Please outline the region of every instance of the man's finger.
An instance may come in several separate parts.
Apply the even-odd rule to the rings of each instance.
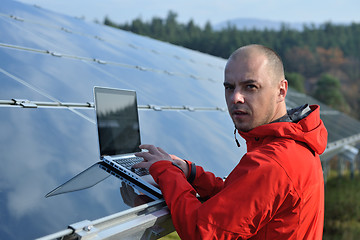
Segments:
[[[180,158],[175,155],[169,154],[173,161],[174,160],[184,160]]]
[[[129,198],[129,196],[126,184],[123,182],[121,184],[122,186],[120,187],[120,191],[123,198],[124,199],[125,199]]]
[[[168,156],[168,153],[161,148],[159,147],[157,147],[158,151],[162,153],[163,154],[167,154]]]
[[[147,144],[143,144],[138,147],[141,149],[145,149],[149,151],[151,153],[157,152],[159,150],[153,145]]]
[[[145,162],[144,161],[133,165],[132,167],[135,168],[147,168],[148,169],[151,165],[153,163]]]
[[[138,152],[134,154],[136,157],[140,157],[144,158],[145,161],[147,161],[147,157],[148,158],[152,155],[150,153],[146,152]]]

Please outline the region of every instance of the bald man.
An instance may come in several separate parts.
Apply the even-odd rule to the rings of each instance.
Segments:
[[[324,212],[324,186],[322,170],[319,155],[325,150],[327,143],[327,132],[320,118],[319,105],[305,105],[287,111],[285,100],[288,84],[284,76],[283,64],[280,58],[273,50],[261,45],[249,45],[240,48],[231,55],[226,65],[224,84],[226,101],[229,113],[239,134],[246,140],[247,151],[225,181],[191,162],[169,154],[160,148],[150,145],[139,146],[149,151],[136,154],[145,160],[133,167],[147,167],[154,179],[159,185],[170,211],[175,228],[182,239],[301,239],[322,239]],[[203,202],[198,200],[196,193],[207,201]]]

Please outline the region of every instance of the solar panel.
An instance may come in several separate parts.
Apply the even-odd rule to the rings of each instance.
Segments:
[[[87,219],[95,219],[131,208],[124,203],[119,190],[121,183],[117,178],[110,177],[91,188],[49,198],[44,197],[46,193],[98,161],[96,129],[92,90],[94,86],[103,86],[137,90],[142,138],[142,142],[155,144],[174,154],[193,161],[220,176],[226,176],[237,163],[246,150],[245,142],[240,138],[242,147],[237,148],[233,138],[233,125],[226,110],[223,91],[223,71],[226,60],[120,30],[88,22],[10,0],[3,0],[0,6],[0,80],[1,84],[0,93],[0,150],[2,154],[0,171],[1,203],[0,212],[4,221],[0,225],[0,239],[19,239],[39,237],[63,229],[69,224]],[[322,117],[329,130],[329,142],[335,142],[359,134],[360,126],[359,122],[330,108],[310,97],[290,89],[287,98],[288,107],[296,107],[306,102],[320,104]]]

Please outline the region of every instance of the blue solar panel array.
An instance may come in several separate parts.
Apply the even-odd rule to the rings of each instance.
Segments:
[[[233,125],[227,113],[223,93],[223,71],[226,60],[123,31],[59,14],[36,7],[9,0],[2,0],[0,7],[0,132],[1,167],[0,172],[0,239],[30,239],[46,235],[65,228],[70,224],[87,219],[91,220],[130,208],[123,202],[120,192],[121,182],[113,176],[88,189],[46,198],[45,194],[98,161],[98,146],[93,103],[93,86],[102,86],[137,90],[142,142],[155,144],[176,155],[193,161],[220,176],[226,176],[237,163],[246,150],[243,139],[238,149],[233,138]],[[360,126],[358,122],[321,104],[325,124],[333,126],[328,139],[336,141],[359,133]],[[290,108],[306,102],[317,103],[314,99],[290,90],[287,101]],[[343,122],[338,117],[347,121]]]

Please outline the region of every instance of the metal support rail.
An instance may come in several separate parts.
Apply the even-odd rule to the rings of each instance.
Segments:
[[[55,102],[49,102],[33,101],[26,99],[13,99],[11,100],[0,100],[0,107],[3,106],[30,108],[46,107],[53,108],[94,108],[94,102],[78,103]],[[225,112],[227,108],[217,107],[203,107],[181,106],[162,106],[154,105],[148,104],[150,105],[138,105],[138,109],[159,111],[166,110],[172,110],[201,111],[220,111]]]
[[[36,239],[38,240],[46,240],[57,239],[70,240],[77,239],[81,240],[104,239],[157,239],[174,231],[169,211],[164,200],[156,200],[156,201],[146,204],[121,212],[102,218],[92,221],[86,220],[69,225],[68,228],[59,232]]]
[[[356,135],[351,136],[337,141],[328,143],[328,144],[324,152],[320,157],[323,162],[325,162],[329,160],[336,155],[344,151],[345,151],[347,145],[353,145],[359,142],[360,142],[360,134],[356,134]]]
[[[20,22],[25,22],[37,25],[39,25],[45,28],[48,28],[60,30],[70,34],[74,34],[91,38],[98,39],[96,40],[112,43],[112,41],[108,39],[104,39],[103,37],[95,35],[91,35],[84,32],[80,32],[76,31],[57,25],[49,25],[51,24],[35,21],[31,19],[27,19],[19,16],[11,15],[4,13],[0,13],[0,16],[5,17],[7,17]],[[216,65],[206,62],[196,61],[192,58],[180,57],[176,55],[169,54],[168,52],[164,51],[163,52],[153,49],[146,48],[142,46],[135,46],[135,45],[131,43],[127,43],[117,42],[117,44],[126,44],[127,46],[137,50],[140,50],[150,52],[157,55],[162,55],[167,57],[171,57],[175,58],[179,60],[187,61],[187,62],[200,64],[214,68],[218,68],[222,70],[225,68],[221,65]],[[4,43],[3,45],[13,47],[13,45],[8,44]],[[96,58],[93,60],[97,62]],[[35,4],[34,7],[38,7]],[[102,63],[101,59],[99,63]],[[24,50],[28,49],[29,48],[25,48]],[[183,48],[187,51],[188,49]],[[181,48],[183,47],[179,46],[177,46]]]
[[[101,64],[105,64],[122,67],[126,68],[135,69],[142,71],[146,71],[160,73],[172,76],[191,78],[197,80],[203,80],[213,82],[221,82],[215,79],[192,75],[181,73],[183,72],[170,72],[166,70],[159,69],[151,67],[142,66],[136,65],[132,65],[127,63],[121,62],[116,62],[104,60],[102,59],[85,57],[73,55],[65,54],[49,50],[39,49],[30,48],[16,45],[9,44],[0,42],[0,47],[3,47],[13,49],[21,50],[23,51],[34,52],[42,54],[47,54],[56,57],[61,57],[71,59],[81,60],[87,62],[95,62]],[[218,68],[223,69],[223,66]]]
[[[320,157],[324,158],[329,159],[339,153],[345,150],[344,148],[348,145],[353,145],[359,142],[360,142],[360,134],[355,134],[355,135],[333,142],[328,143],[328,144],[324,152]]]

